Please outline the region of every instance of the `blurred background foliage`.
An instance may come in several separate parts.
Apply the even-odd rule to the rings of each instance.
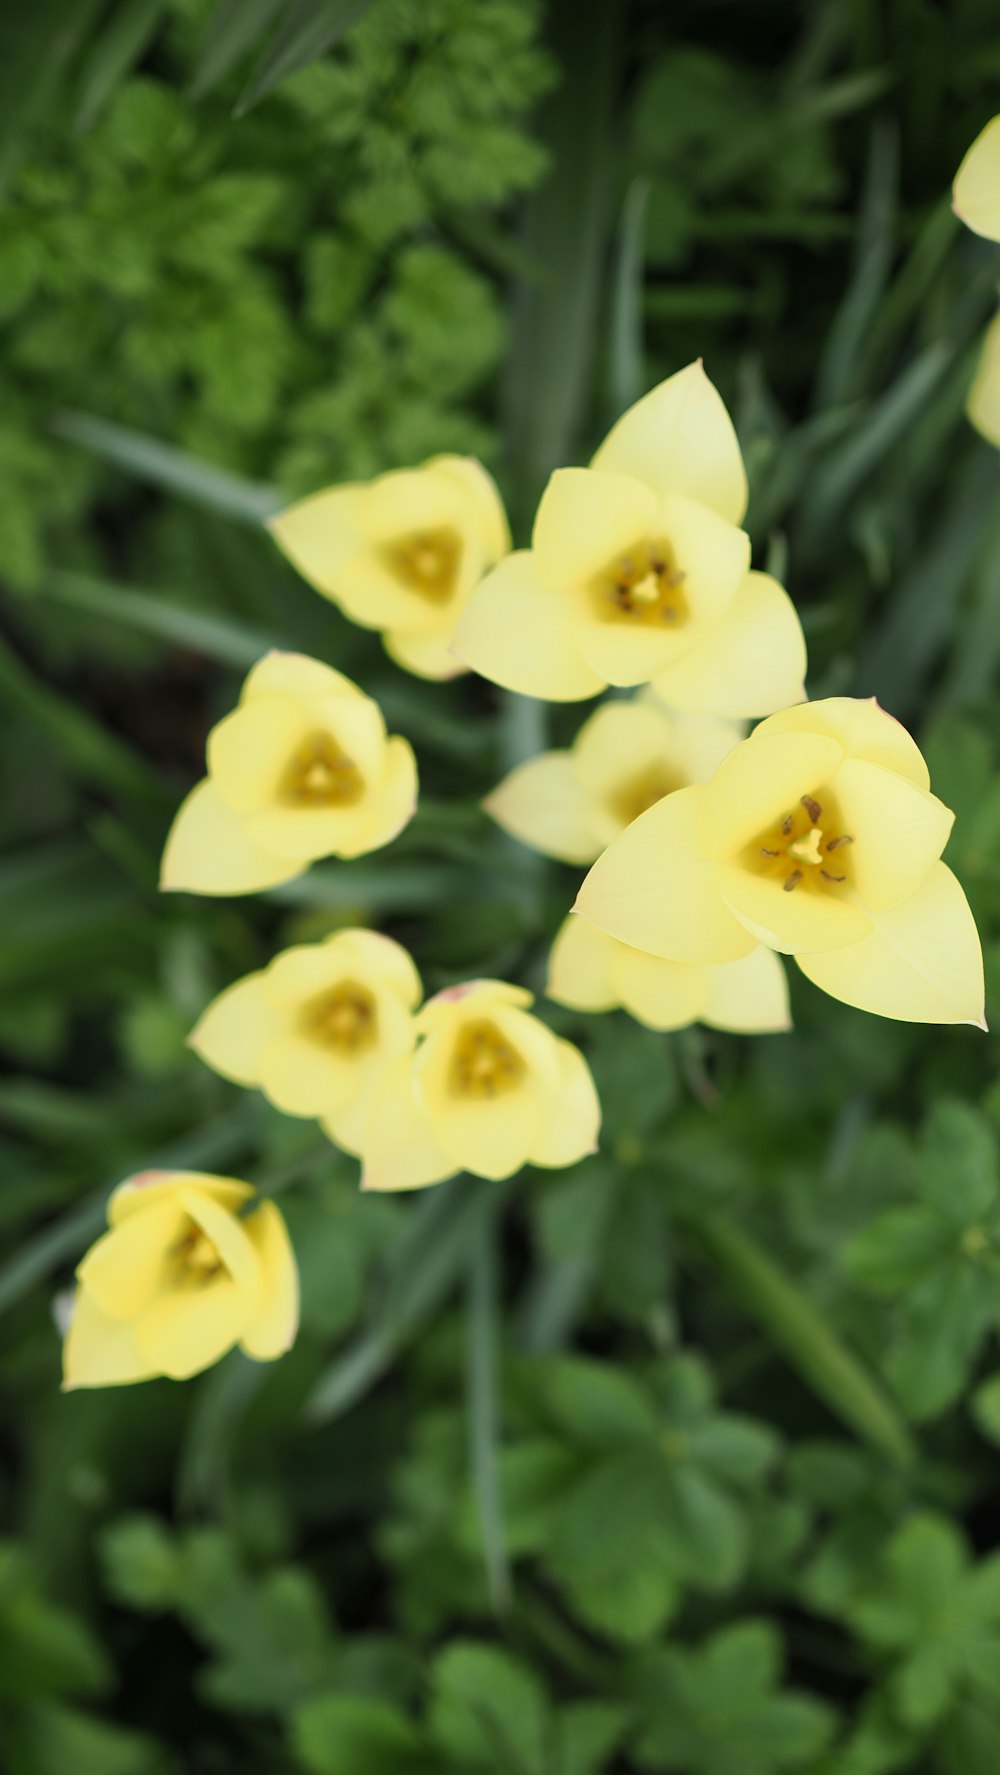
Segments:
[[[430,989],[472,972],[542,982],[546,949],[576,884],[492,830],[477,802],[517,758],[571,736],[583,711],[532,707],[470,680],[432,687],[407,678],[292,575],[260,526],[286,495],[449,450],[478,451],[502,478],[521,536],[549,468],[586,457],[608,420],[650,383],[700,354],[734,410],[751,473],[754,550],[794,591],[810,640],[812,694],[873,693],[916,729],[958,823],[949,856],[971,894],[994,973],[1000,930],[1000,478],[961,407],[997,285],[997,253],[953,221],[947,191],[964,149],[1000,104],[1000,29],[991,0],[677,0],[38,0],[0,19],[0,540],[4,843],[0,872],[1,1312],[0,1762],[15,1775],[583,1775],[675,1770],[684,1775],[995,1775],[1000,1765],[1000,1186],[996,1049],[976,1032],[880,1024],[794,984],[795,1034],[754,1042],[546,1012],[588,1050],[607,1109],[601,1155],[568,1173],[453,1184],[404,1201],[360,1199],[352,1161],[198,1065],[184,1036],[212,993],[289,942],[367,920],[411,945]],[[160,901],[154,881],[166,825],[247,665],[273,641],[308,649],[358,676],[417,747],[425,789],[418,818],[391,850],[245,902]],[[233,1356],[196,1382],[60,1397],[57,1328],[74,1262],[99,1227],[108,1186],[150,1162],[232,1171],[282,1196],[303,1268],[304,1326],[296,1350],[272,1369]]]

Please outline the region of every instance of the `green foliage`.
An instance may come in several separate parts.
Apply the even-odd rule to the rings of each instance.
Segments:
[[[0,574],[5,601],[0,908],[4,1465],[0,1624],[0,1763],[22,1775],[637,1775],[995,1775],[1000,1763],[995,1465],[1000,1436],[998,1087],[990,1038],[869,1020],[792,981],[795,1034],[746,1043],[700,1029],[660,1038],[624,1019],[542,1013],[587,1050],[607,1109],[600,1154],[575,1168],[398,1201],[359,1196],[354,1162],[200,1066],[184,1039],[213,993],[284,946],[360,920],[409,944],[431,990],[476,973],[544,984],[545,955],[577,880],[504,839],[478,803],[526,752],[571,738],[580,712],[511,704],[468,678],[433,687],[405,677],[280,562],[260,524],[285,496],[452,449],[482,452],[508,491],[520,541],[552,460],[583,460],[626,398],[699,354],[734,410],[750,473],[755,561],[785,576],[806,621],[813,694],[874,694],[915,729],[957,823],[947,856],[968,889],[987,945],[989,995],[1000,949],[1000,504],[996,454],[969,431],[961,403],[998,282],[996,251],[957,228],[946,203],[954,167],[996,105],[1000,36],[990,2],[794,7],[560,0],[374,0],[336,42],[236,116],[258,71],[300,27],[340,28],[350,7],[224,0],[42,0],[0,27],[0,352]],[[157,898],[156,863],[173,807],[200,770],[205,732],[267,644],[311,650],[361,679],[420,754],[422,808],[389,854],[323,867],[269,895],[232,903]],[[281,1196],[302,1270],[303,1328],[293,1353],[268,1368],[235,1356],[190,1384],[59,1396],[57,1318],[110,1186],[147,1163],[229,1171]]]

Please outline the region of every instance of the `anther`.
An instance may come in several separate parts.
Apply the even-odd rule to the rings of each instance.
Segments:
[[[781,825],[781,833],[786,836],[790,834],[793,828],[794,818],[792,814],[788,814],[783,819]]]
[[[800,798],[800,803],[805,809],[814,825],[818,822],[822,812],[821,805],[811,796],[805,795]]]
[[[825,848],[828,853],[833,851],[845,845],[849,845],[853,843],[853,837],[849,835],[841,835],[828,841]]]
[[[786,879],[784,885],[784,892],[790,892],[803,880],[803,872],[800,870],[794,870]]]
[[[822,867],[819,874],[826,880],[835,883],[843,883],[846,879],[846,875],[842,874],[834,874]]]
[[[780,851],[774,849],[770,849],[765,847],[761,847],[760,855],[771,858],[776,858],[780,856]]]

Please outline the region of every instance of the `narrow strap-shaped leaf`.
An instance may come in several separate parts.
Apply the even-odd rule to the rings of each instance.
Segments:
[[[117,85],[137,63],[152,39],[166,4],[166,0],[126,0],[115,11],[87,58],[81,78],[75,125],[80,133],[92,126]]]
[[[281,497],[276,489],[246,481],[148,435],[84,413],[64,409],[53,416],[50,429],[58,437],[81,446],[111,462],[139,479],[252,525],[261,525],[281,507]]]
[[[317,59],[336,43],[371,7],[375,0],[297,0],[263,56],[236,107],[235,115],[241,116],[284,79]]]
[[[229,617],[206,613],[166,600],[136,588],[117,585],[87,575],[56,570],[45,581],[45,593],[59,603],[193,651],[224,664],[247,669],[271,648],[282,644],[277,638],[258,632]]]
[[[612,284],[608,374],[610,405],[609,419],[613,421],[639,398],[645,386],[643,308],[644,229],[650,188],[649,179],[636,178],[629,184],[623,208]]]
[[[201,53],[192,77],[190,90],[193,98],[200,99],[223,79],[270,25],[286,0],[218,0],[203,41]]]
[[[498,1232],[495,1215],[478,1223],[471,1245],[468,1278],[467,1361],[467,1411],[473,1488],[481,1532],[490,1598],[495,1613],[503,1614],[510,1603],[510,1575],[505,1536],[499,1465],[500,1428],[498,1394],[499,1341],[498,1332]]]
[[[0,6],[0,190],[6,184],[23,150],[33,118],[59,86],[106,0],[22,0],[12,0],[11,4]]]
[[[900,1466],[908,1464],[916,1455],[912,1439],[893,1402],[858,1358],[831,1331],[810,1300],[746,1231],[715,1212],[694,1214],[688,1223],[720,1270],[725,1273],[764,1332],[820,1399],[856,1434]]]
[[[168,799],[165,788],[141,756],[103,726],[83,708],[39,680],[6,644],[0,641],[0,707],[5,705],[52,746],[71,779],[112,792],[133,796],[143,801]]]

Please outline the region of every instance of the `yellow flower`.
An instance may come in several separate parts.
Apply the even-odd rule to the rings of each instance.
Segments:
[[[277,516],[269,526],[279,546],[307,580],[361,626],[381,630],[387,651],[400,665],[421,676],[436,679],[451,677],[466,669],[450,650],[456,620],[478,580],[511,546],[505,511],[493,480],[475,459],[442,455],[413,470],[392,471],[368,483],[337,486],[299,501]]]
[[[972,424],[989,443],[1000,448],[1000,314],[997,314],[987,330],[977,368],[967,397],[966,414]]]
[[[961,220],[976,233],[994,241],[1000,241],[1000,116],[996,116],[986,125],[967,152],[955,178],[953,188],[953,208]]]
[[[463,1170],[494,1180],[512,1175],[527,1163],[548,1168],[570,1165],[595,1150],[601,1111],[591,1073],[578,1049],[554,1034],[527,1011],[533,995],[517,986],[485,980],[447,989],[425,1005],[416,1019],[421,1039],[415,1053],[385,1078],[373,1104],[360,1146],[363,1188],[379,1190],[410,1189],[437,1183]]]
[[[108,1207],[109,1231],[94,1243],[77,1270],[78,1288],[64,1351],[64,1389],[125,1384],[164,1375],[183,1380],[216,1362],[236,1344],[257,1361],[274,1360],[292,1346],[298,1325],[298,1277],[282,1213],[268,1200],[242,1216],[239,1211],[255,1193],[249,1185],[230,1179],[196,1173],[149,1171],[126,1181],[112,1195]]]
[[[615,700],[602,704],[581,727],[570,749],[545,752],[517,767],[488,797],[483,806],[506,831],[542,853],[572,863],[589,863],[635,818],[664,795],[690,783],[705,781],[742,734],[741,724],[669,712],[653,697],[646,694],[632,701]]]
[[[759,944],[741,959],[717,965],[693,964],[660,958],[626,945],[579,916],[569,916],[558,933],[549,957],[548,996],[565,1006],[582,1011],[602,1012],[622,1008],[644,1025],[656,1030],[676,1030],[698,1021],[721,1030],[750,1034],[783,1031],[790,1027],[787,986],[781,962],[771,950]]]
[[[720,396],[696,362],[652,390],[617,422],[587,469],[560,469],[551,478],[537,511],[531,549],[514,552],[493,569],[474,594],[456,630],[454,650],[482,675],[515,691],[558,702],[591,697],[610,683],[625,687],[651,681],[668,705],[735,718],[765,714],[802,698],[806,659],[800,624],[788,596],[771,577],[749,571],[750,543],[740,524],[746,507],[746,481],[737,438]]]
[[[242,1085],[259,1087],[278,1108],[292,1115],[324,1117],[337,1143],[353,1149],[363,1126],[370,1099],[383,1073],[411,1051],[415,1040],[413,1012],[421,996],[421,982],[407,951],[387,937],[361,929],[340,931],[320,942],[283,951],[263,970],[241,979],[218,996],[203,1014],[189,1039],[191,1047],[216,1071]]]
[[[207,745],[208,774],[183,801],[169,834],[162,863],[161,888],[215,895],[245,894],[289,880],[321,856],[355,857],[389,843],[413,816],[417,795],[416,763],[407,740],[387,735],[378,705],[342,674],[304,655],[274,651],[254,666],[243,686],[239,706],[210,732]]]
[[[903,1021],[983,1024],[983,969],[978,935],[963,890],[940,857],[952,826],[953,814],[930,793],[926,763],[909,734],[873,700],[838,698],[798,706],[769,718],[727,756],[708,785],[686,788],[658,803],[618,837],[593,867],[582,888],[577,909],[601,930],[651,954],[688,963],[719,964],[748,956],[758,942],[794,956],[803,973],[831,996],[863,1009]]]

